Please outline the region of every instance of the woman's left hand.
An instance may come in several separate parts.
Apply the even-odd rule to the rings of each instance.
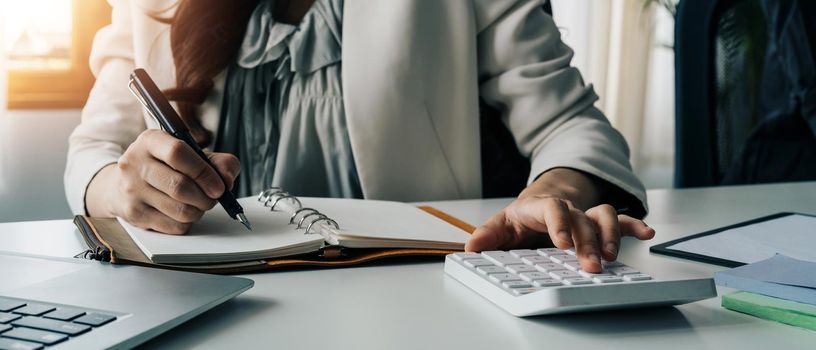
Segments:
[[[621,236],[631,236],[643,240],[651,239],[656,232],[642,221],[625,215],[619,215],[613,207],[606,204],[590,206],[599,201],[599,192],[592,179],[574,170],[561,168],[546,172],[509,205],[496,214],[476,230],[465,247],[465,251],[475,251],[553,246],[562,249],[575,248],[583,270],[590,272],[601,272],[601,258],[607,261],[613,261],[617,258]],[[581,207],[591,207],[585,211]]]

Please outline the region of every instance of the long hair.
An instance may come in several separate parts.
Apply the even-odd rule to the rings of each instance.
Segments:
[[[169,18],[161,18],[158,13],[151,16],[158,21],[170,24],[170,39],[176,74],[176,87],[163,91],[170,101],[176,101],[179,114],[199,144],[203,146],[209,145],[213,139],[213,134],[204,128],[197,113],[197,106],[202,104],[212,89],[214,77],[224,70],[235,57],[244,35],[249,17],[259,0],[178,0],[175,14]]]

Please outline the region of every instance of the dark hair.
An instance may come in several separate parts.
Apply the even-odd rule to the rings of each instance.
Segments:
[[[225,69],[234,58],[241,43],[250,16],[259,0],[180,0],[176,5],[176,13],[170,18],[161,18],[158,13],[151,16],[157,20],[170,25],[170,39],[176,74],[176,86],[164,91],[169,100],[176,102],[179,114],[199,144],[203,146],[209,145],[213,139],[212,133],[203,127],[199,118],[196,114],[196,107],[202,103],[213,88],[213,78]]]

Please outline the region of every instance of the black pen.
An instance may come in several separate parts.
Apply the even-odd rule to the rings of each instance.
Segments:
[[[129,88],[148,111],[156,120],[164,131],[189,145],[199,157],[215,170],[215,167],[191,135],[189,130],[165,97],[144,69],[138,68],[130,75]],[[249,221],[244,214],[244,210],[229,190],[226,189],[218,200],[230,217],[238,221],[248,229],[252,229]]]

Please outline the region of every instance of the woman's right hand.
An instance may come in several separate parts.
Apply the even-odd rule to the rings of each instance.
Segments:
[[[225,190],[231,189],[240,170],[240,163],[234,155],[223,153],[213,153],[209,155],[218,173],[203,160],[185,143],[160,130],[147,129],[128,148],[118,162],[107,166],[100,171],[89,184],[86,194],[86,207],[90,216],[111,217],[120,217],[139,227],[169,234],[183,234],[208,210],[212,208]]]

